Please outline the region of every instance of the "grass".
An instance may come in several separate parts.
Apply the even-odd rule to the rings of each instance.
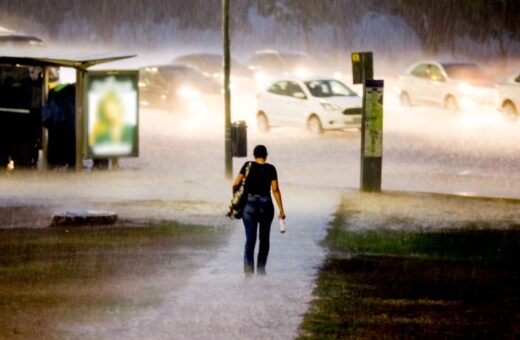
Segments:
[[[517,227],[493,230],[480,228],[474,221],[466,225],[458,223],[458,228],[424,231],[420,225],[409,228],[415,221],[405,218],[401,219],[407,222],[406,231],[382,228],[365,230],[351,227],[354,220],[343,203],[325,241],[331,251],[320,271],[314,300],[300,328],[300,339],[433,339],[456,338],[518,338],[520,333],[520,231]],[[363,217],[364,211],[359,209],[356,217]]]
[[[380,230],[360,231],[346,231],[340,228],[333,228],[328,235],[327,242],[331,249],[346,252],[368,254],[377,254],[397,256],[412,256],[425,258],[446,259],[520,259],[520,229],[506,230],[485,230],[475,229],[441,230],[429,232],[421,231]]]
[[[98,322],[122,315],[131,315],[137,311],[159,304],[164,288],[164,277],[175,277],[175,282],[169,285],[182,284],[200,263],[210,258],[213,251],[227,234],[214,228],[168,223],[159,225],[125,228],[57,228],[33,230],[27,229],[14,229],[0,230],[0,338],[65,338],[57,325],[71,323],[77,324]]]

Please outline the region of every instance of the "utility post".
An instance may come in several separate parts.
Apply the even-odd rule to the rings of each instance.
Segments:
[[[366,192],[381,192],[382,167],[382,150],[383,128],[383,92],[384,84],[383,80],[373,80],[373,57],[372,52],[356,52],[351,55],[353,70],[353,84],[363,84],[363,109],[361,131],[361,155],[360,190]]]
[[[226,178],[231,179],[233,170],[232,167],[232,151],[231,128],[231,104],[230,81],[230,45],[229,22],[229,0],[222,0],[222,24],[223,38],[224,72],[224,96],[225,118],[225,172]]]
[[[76,92],[75,99],[76,103],[75,118],[75,133],[76,137],[75,160],[75,171],[80,173],[83,169],[83,161],[85,146],[85,119],[84,104],[85,96],[84,98],[85,93],[84,89],[85,85],[85,72],[83,69],[77,68],[76,73]]]

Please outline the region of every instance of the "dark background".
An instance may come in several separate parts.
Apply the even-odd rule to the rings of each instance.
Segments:
[[[464,46],[459,46],[460,36],[469,39],[476,44],[492,40],[496,51],[491,54],[503,57],[518,57],[520,48],[511,48],[512,43],[518,44],[520,40],[520,0],[442,0],[428,1],[406,0],[231,0],[232,35],[247,34],[255,24],[255,19],[270,17],[277,22],[302,28],[301,34],[305,36],[305,50],[312,50],[317,39],[312,35],[321,24],[332,28],[334,34],[326,38],[340,48],[347,41],[349,32],[368,12],[400,17],[416,33],[424,53],[437,53],[443,50],[464,52]],[[0,0],[0,25],[27,31],[38,31],[48,39],[58,39],[65,29],[71,31],[69,35],[74,36],[75,23],[82,39],[91,42],[107,42],[118,45],[113,37],[115,28],[129,37],[123,44],[146,41],[142,33],[156,30],[162,26],[163,31],[172,30],[168,23],[175,22],[175,32],[195,30],[220,31],[221,0],[91,0],[87,1],[79,0]],[[256,11],[254,16],[248,15],[252,10]],[[152,44],[161,45],[160,39]],[[475,50],[467,53],[474,56]],[[66,20],[70,25],[62,25]]]

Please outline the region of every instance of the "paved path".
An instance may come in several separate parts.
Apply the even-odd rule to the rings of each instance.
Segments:
[[[242,255],[244,239],[243,227],[240,221],[231,221],[234,227],[228,245],[221,248],[216,257],[196,272],[185,286],[171,290],[159,307],[147,310],[130,320],[115,320],[107,325],[92,325],[86,328],[72,330],[75,334],[89,338],[124,339],[289,339],[295,336],[303,314],[307,309],[307,303],[311,300],[314,281],[319,266],[324,257],[324,251],[319,242],[325,237],[328,224],[339,201],[339,194],[331,190],[303,189],[295,186],[285,188],[284,195],[288,216],[286,233],[281,235],[275,222],[271,233],[271,250],[268,261],[268,276],[245,278],[242,272]]]

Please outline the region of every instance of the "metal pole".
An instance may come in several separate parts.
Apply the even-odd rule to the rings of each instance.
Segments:
[[[76,172],[82,171],[83,167],[84,127],[84,118],[83,105],[84,99],[85,73],[82,69],[77,69],[76,74],[76,92],[75,97],[76,104],[75,127],[76,143],[75,168]]]
[[[225,174],[228,179],[232,178],[233,167],[232,160],[231,126],[231,107],[230,78],[230,47],[229,24],[229,0],[222,0],[222,19],[224,66],[224,96],[225,118]]]

